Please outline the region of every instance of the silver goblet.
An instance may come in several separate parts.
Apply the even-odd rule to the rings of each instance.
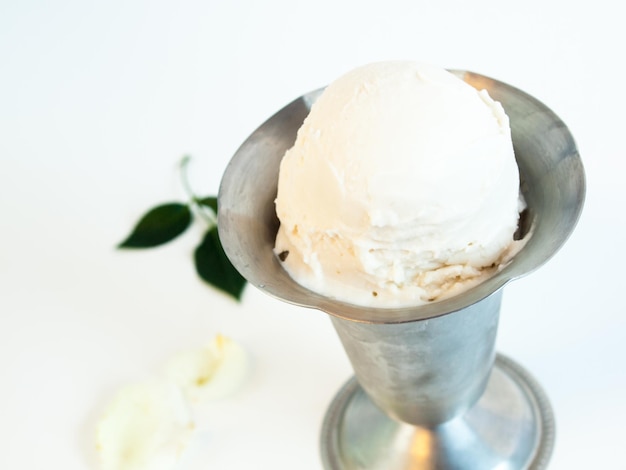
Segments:
[[[322,460],[326,469],[500,469],[545,468],[551,454],[554,437],[554,420],[547,397],[532,377],[515,362],[494,352],[503,286],[539,267],[560,248],[574,228],[582,208],[585,190],[584,171],[573,138],[564,123],[542,103],[514,87],[468,71],[452,72],[478,89],[487,89],[493,99],[500,101],[510,118],[514,148],[527,207],[520,220],[519,236],[529,236],[528,242],[509,265],[481,284],[457,296],[424,306],[386,309],[365,308],[328,298],[302,287],[289,277],[272,251],[279,223],[274,206],[280,161],[286,150],[293,145],[299,128],[321,89],[294,100],[259,127],[239,148],[224,173],[218,197],[219,205],[218,224],[221,241],[230,260],[247,280],[261,290],[284,301],[328,313],[356,374],[338,393],[326,414],[321,435]]]

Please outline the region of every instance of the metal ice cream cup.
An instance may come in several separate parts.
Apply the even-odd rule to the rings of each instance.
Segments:
[[[225,171],[219,193],[218,227],[223,246],[232,263],[252,285],[281,300],[328,313],[353,366],[357,382],[348,382],[329,409],[322,434],[322,459],[327,468],[397,469],[422,468],[414,465],[421,462],[428,468],[494,468],[504,463],[509,468],[541,468],[551,453],[553,428],[548,400],[532,378],[512,362],[500,356],[494,370],[495,342],[503,286],[541,266],[561,247],[574,228],[582,209],[585,190],[584,172],[574,140],[564,123],[547,107],[529,95],[507,84],[470,72],[452,72],[478,89],[487,89],[491,97],[501,103],[510,118],[513,143],[520,174],[521,187],[527,206],[520,223],[521,236],[531,233],[527,243],[507,266],[479,285],[456,296],[427,305],[402,308],[365,308],[328,298],[304,288],[291,279],[272,251],[279,223],[274,208],[280,162],[286,150],[294,144],[297,131],[321,90],[306,94],[284,107],[257,129],[238,149]],[[416,457],[415,446],[428,450]]]

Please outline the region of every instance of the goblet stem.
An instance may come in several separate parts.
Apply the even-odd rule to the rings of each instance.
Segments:
[[[393,323],[393,315],[389,319],[389,323],[376,324],[366,323],[330,316],[353,367],[357,380],[374,403],[392,418],[414,425],[435,426],[448,421],[461,414],[474,405],[484,391],[495,358],[495,343],[502,293],[501,289],[479,302],[447,315],[405,323]]]

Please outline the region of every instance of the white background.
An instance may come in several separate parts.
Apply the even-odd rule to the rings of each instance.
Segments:
[[[328,319],[321,313],[287,306],[248,287],[240,305],[202,283],[195,275],[190,256],[203,231],[200,223],[175,242],[156,250],[123,253],[114,249],[142,213],[157,203],[183,198],[175,167],[183,153],[192,154],[191,180],[198,194],[216,194],[225,165],[244,138],[271,114],[300,94],[324,85],[351,68],[374,60],[413,59],[479,72],[519,87],[549,105],[567,124],[576,138],[587,172],[588,190],[585,209],[578,227],[563,249],[543,268],[506,288],[497,348],[529,369],[549,394],[557,417],[557,441],[550,467],[556,470],[625,468],[623,439],[626,434],[626,334],[624,233],[626,197],[624,144],[626,103],[623,20],[608,0],[590,2],[332,1],[70,1],[3,0],[0,9],[0,469],[95,469],[94,429],[97,418],[119,386],[156,374],[165,360],[182,348],[201,346],[219,332],[241,341],[254,357],[254,369],[243,391],[206,411],[210,431],[185,468],[248,469],[320,469],[318,438],[323,412],[339,387],[350,375],[350,368]]]

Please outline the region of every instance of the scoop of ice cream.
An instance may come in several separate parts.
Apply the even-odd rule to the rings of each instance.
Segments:
[[[276,208],[281,223],[274,250],[292,277],[299,283],[319,293],[354,304],[384,307],[418,305],[450,296],[480,282],[502,263],[512,242],[517,227],[519,207],[519,175],[513,151],[508,118],[500,104],[443,69],[426,64],[399,61],[370,64],[353,70],[329,85],[316,102],[298,132],[296,142],[281,161]]]

